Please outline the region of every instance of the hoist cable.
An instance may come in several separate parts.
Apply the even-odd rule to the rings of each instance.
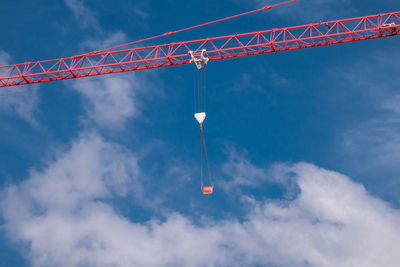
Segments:
[[[200,75],[201,75],[198,71],[197,73],[197,112],[200,112],[201,110],[201,101],[199,101],[200,97]]]
[[[204,147],[204,152],[206,159],[207,168],[208,172],[208,179],[211,186],[213,186],[213,185],[210,169],[209,162],[208,158],[207,151],[206,147],[204,134],[202,134],[202,138]]]
[[[216,20],[201,24],[174,31],[171,31],[166,33],[143,39],[124,44],[105,49],[89,52],[91,53],[82,54],[84,55],[95,54],[104,52],[131,45],[158,38],[166,36],[170,36],[170,35],[189,30],[197,28],[216,23],[227,20],[250,14],[266,10],[283,5],[285,5],[296,1],[298,0],[291,0],[289,1],[288,1],[273,5],[269,6],[265,6],[261,8],[243,13],[231,16]]]
[[[194,109],[194,113],[198,112],[197,111],[196,106],[197,103],[196,102],[196,71],[197,70],[193,69],[193,93]]]
[[[203,170],[202,163],[203,165],[202,154],[202,140],[203,134],[202,125],[200,125],[200,166],[201,182],[201,188],[203,188]]]
[[[207,79],[205,78],[207,78],[206,75],[206,70],[207,70],[205,67],[204,72],[204,112],[206,112],[206,83]]]
[[[201,112],[202,111],[201,108],[202,110],[201,103],[201,73],[202,72],[198,71],[197,80],[197,99],[198,107],[197,112]]]
[[[203,161],[202,157],[203,153],[203,147],[204,149],[204,153],[206,161],[207,171],[208,177],[208,181],[211,186],[213,186],[213,183],[210,168],[207,151],[206,146],[205,139],[202,126],[200,126],[200,167],[201,181],[201,185],[202,189],[204,185],[203,170]]]
[[[200,110],[198,111],[204,112],[203,105],[203,81],[204,83],[203,78],[203,72],[201,69],[199,72],[200,77],[199,82],[200,82],[199,93],[199,100]]]
[[[203,112],[205,112],[204,107],[205,109],[205,97],[204,88],[205,84],[204,77],[204,70],[202,70],[202,87],[201,92],[202,96],[201,100],[202,102],[202,106]]]

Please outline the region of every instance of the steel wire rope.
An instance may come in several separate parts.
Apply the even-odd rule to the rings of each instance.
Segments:
[[[119,48],[143,42],[150,40],[156,39],[161,37],[168,36],[181,32],[197,28],[216,23],[223,21],[228,20],[242,16],[270,9],[276,7],[298,1],[296,0],[291,0],[289,1],[288,1],[276,4],[275,5],[265,6],[261,8],[243,13],[223,18],[197,25],[185,28],[178,30],[172,31],[162,34],[146,38],[128,43],[119,45],[113,47],[87,53],[80,55],[80,56],[96,54],[101,53]]]
[[[203,96],[204,94],[203,89],[204,85],[203,74],[203,70],[198,71],[200,72],[200,85],[199,90],[200,94],[199,98],[200,106],[200,111],[203,112],[204,112],[204,101]]]
[[[203,170],[202,163],[203,165],[202,154],[202,142],[203,134],[202,125],[200,125],[200,166],[201,182],[201,188],[203,188]]]
[[[205,68],[204,71],[204,112],[206,112],[206,86],[207,76],[206,77],[207,70],[206,72],[207,68]]]
[[[194,109],[194,113],[196,113],[196,76],[195,69],[193,69],[193,97]]]
[[[201,73],[197,72],[197,112],[200,112],[201,110],[200,92],[200,74]]]
[[[202,138],[204,147],[204,152],[206,159],[207,168],[208,174],[208,179],[211,186],[213,186],[212,178],[210,168],[208,157],[206,146],[204,134],[202,134]]]

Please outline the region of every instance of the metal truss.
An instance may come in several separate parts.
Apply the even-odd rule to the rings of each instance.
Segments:
[[[317,23],[299,26],[232,35],[143,47],[135,47],[127,49],[93,52],[81,55],[64,58],[24,63],[0,67],[0,87],[38,83],[107,74],[189,64],[194,56],[200,56],[201,52],[205,49],[204,55],[211,61],[299,49],[365,40],[400,35],[400,12],[392,12],[383,14]]]

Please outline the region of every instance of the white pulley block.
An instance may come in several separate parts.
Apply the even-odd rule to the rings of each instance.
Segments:
[[[203,123],[206,117],[206,113],[204,112],[200,112],[202,113],[195,113],[194,116],[196,120],[197,120],[200,125]]]

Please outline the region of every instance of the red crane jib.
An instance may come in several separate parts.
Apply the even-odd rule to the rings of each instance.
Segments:
[[[246,56],[255,55],[299,49],[357,41],[400,35],[400,12],[387,13],[355,18],[323,22],[305,25],[247,33],[210,38],[151,46],[125,49],[116,51],[94,52],[72,57],[10,65],[0,67],[0,87],[46,82],[115,73],[171,66],[189,64],[191,59],[189,51],[194,51],[195,56],[206,48],[205,56],[211,61]]]

